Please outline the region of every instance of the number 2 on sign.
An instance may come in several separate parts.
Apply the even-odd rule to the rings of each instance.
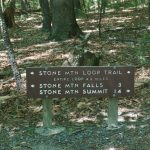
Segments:
[[[120,88],[118,91],[117,89],[114,89],[114,94],[121,94],[122,93]]]

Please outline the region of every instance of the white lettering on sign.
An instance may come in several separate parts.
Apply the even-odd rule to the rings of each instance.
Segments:
[[[95,81],[103,81],[108,80],[108,77],[98,77],[100,78],[95,78]]]
[[[75,77],[71,79],[73,80],[71,81],[81,81],[85,79],[82,77]]]
[[[69,81],[69,78],[55,78],[52,80],[57,81]]]
[[[83,90],[83,95],[86,94],[107,94],[108,93],[108,89],[94,90],[88,89],[90,90],[84,89]]]
[[[40,95],[48,95],[61,94],[61,90],[40,90]]]
[[[74,94],[78,94],[80,92],[77,90],[65,90],[65,95],[68,94],[69,95]]]
[[[122,87],[122,83],[120,81],[118,84],[118,87]]]
[[[87,81],[92,81],[94,79],[89,77],[84,79]]]
[[[39,87],[40,89],[45,88],[43,89],[50,88],[61,88],[61,84],[59,83],[57,84],[39,84]]]
[[[88,71],[83,71],[83,75],[100,75],[101,73],[101,71],[99,70],[86,70]]]
[[[68,75],[78,75],[78,71],[67,71],[63,74]]]
[[[38,75],[41,76],[52,76],[59,75],[57,76],[61,75],[61,71],[39,71]]]
[[[65,88],[78,88],[80,86],[78,84],[74,83],[67,83],[69,84],[65,84]]]
[[[122,75],[122,72],[119,70],[104,70],[105,75]]]
[[[118,89],[114,89],[114,94],[121,94],[122,92],[122,90],[120,89],[116,90]]]
[[[92,83],[83,83],[83,87],[86,88],[84,87],[91,88],[102,88],[103,87],[103,83],[94,83],[96,84]]]

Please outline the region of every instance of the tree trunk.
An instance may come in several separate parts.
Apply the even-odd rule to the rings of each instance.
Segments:
[[[78,36],[83,33],[82,32],[79,27],[76,21],[74,8],[74,4],[73,0],[52,0],[52,38],[53,38],[57,40],[63,40],[69,38],[71,38],[75,36]]]
[[[150,0],[148,0],[148,12],[149,22],[150,20]]]
[[[0,0],[0,6],[2,10],[3,13],[4,10],[4,0]]]
[[[108,4],[108,0],[101,0],[102,13],[105,14],[105,11]]]
[[[48,31],[46,30],[51,31],[51,29],[52,15],[50,9],[50,2],[47,0],[39,0],[40,5],[41,7],[43,19],[43,28],[42,26],[43,30],[45,30]]]
[[[98,21],[99,35],[100,39],[102,35],[101,31],[102,23],[102,13],[103,9],[102,6],[102,2],[100,5],[100,0],[96,1],[98,2],[98,12],[99,16],[98,14],[99,18]]]
[[[12,71],[16,82],[17,90],[20,90],[21,88],[21,76],[18,70],[17,64],[15,59],[12,45],[10,41],[9,35],[7,30],[6,26],[2,12],[1,6],[0,8],[0,23],[1,33],[4,41],[4,45],[7,51],[8,59],[11,66]]]
[[[11,0],[8,5],[10,6],[6,7],[3,13],[4,19],[7,27],[10,28],[14,27],[15,25],[15,17],[14,19],[15,11],[15,6],[16,0]]]
[[[81,9],[81,5],[80,0],[73,0],[74,4],[74,8],[77,9]]]

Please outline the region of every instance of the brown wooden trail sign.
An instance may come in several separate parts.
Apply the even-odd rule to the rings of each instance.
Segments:
[[[117,127],[118,119],[118,101],[116,97],[126,97],[134,95],[134,67],[130,66],[129,67],[123,66],[119,67],[113,66],[115,67],[97,67],[93,66],[87,67],[60,67],[38,68],[27,68],[27,93],[29,97],[36,98],[43,98],[43,127],[36,130],[38,134],[45,135],[50,135],[62,132],[65,128],[52,127],[52,98],[75,97],[81,98],[79,97],[115,97],[108,101],[108,106],[108,120],[107,120],[109,128],[113,127]]]
[[[83,66],[85,67],[60,67],[38,68],[27,68],[27,93],[29,97],[36,98],[52,98],[75,97],[124,97],[133,96],[134,92],[134,67],[130,66],[125,66],[115,67],[117,66],[109,67],[97,67],[93,66],[87,67]]]

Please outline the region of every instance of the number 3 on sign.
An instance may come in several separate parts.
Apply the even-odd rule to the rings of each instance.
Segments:
[[[118,87],[122,87],[122,83],[120,81],[118,84]]]

